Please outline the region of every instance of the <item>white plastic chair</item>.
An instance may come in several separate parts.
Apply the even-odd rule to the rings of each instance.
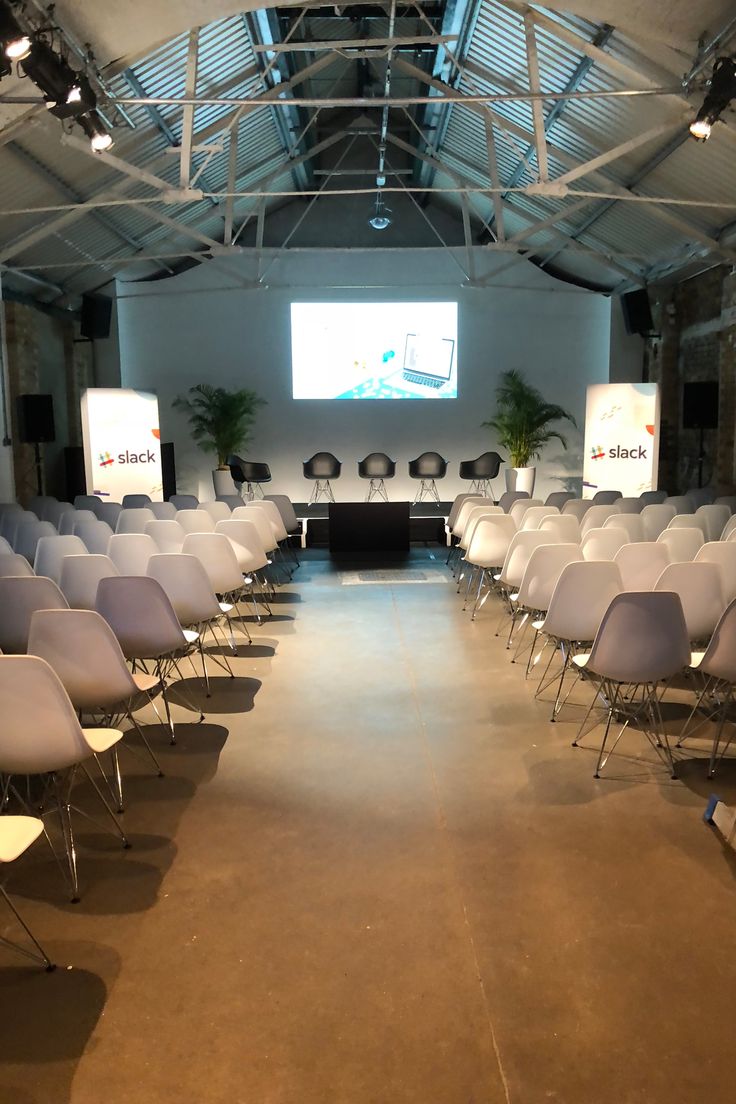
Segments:
[[[696,554],[694,562],[706,562],[718,564],[721,570],[725,602],[730,603],[736,596],[736,543],[728,541],[716,541],[704,543]]]
[[[522,632],[530,616],[544,614],[548,608],[555,587],[562,571],[568,564],[582,559],[581,545],[569,543],[541,544],[531,552],[522,577],[518,592],[509,596],[512,607],[512,615],[507,642],[508,649],[512,641],[518,617],[522,615]],[[527,666],[527,675],[533,656],[534,644],[532,645]],[[520,652],[518,648],[513,660],[518,659]]]
[[[620,497],[615,503],[618,507],[619,513],[626,514],[640,514],[645,504],[640,497]]]
[[[237,607],[245,589],[252,593],[252,581],[250,577],[244,578],[233,544],[223,532],[213,533],[191,533],[186,535],[182,551],[186,554],[197,556],[206,572],[211,588],[221,599],[221,608],[224,613],[229,614],[231,604]],[[250,643],[251,637],[246,622],[240,621]],[[228,625],[232,640],[232,624],[228,616]]]
[[[524,516],[529,509],[545,505],[540,499],[527,498],[518,500],[512,504],[508,512],[513,518],[517,525],[517,528],[521,528]]]
[[[176,494],[170,496],[169,500],[175,507],[177,511],[195,509],[199,508],[199,501],[196,496],[189,494]]]
[[[690,661],[690,644],[681,602],[677,594],[666,591],[644,592],[625,592],[613,598],[603,618],[590,652],[574,656],[573,661],[579,669],[600,679],[607,715],[594,775],[597,779],[624,731],[633,722],[637,723],[652,747],[674,778],[675,769],[667,732],[662,722],[657,684],[670,679],[688,666]],[[622,717],[625,722],[608,751],[607,746],[614,717]],[[641,696],[637,697],[630,687],[637,688]],[[580,732],[587,722],[585,716]],[[580,733],[573,744],[578,744]]]
[[[649,541],[655,541],[663,531],[667,529],[670,522],[676,515],[675,507],[667,503],[655,503],[644,505],[640,515],[642,521],[644,540]]]
[[[589,529],[581,536],[581,544],[584,559],[591,561],[596,560],[612,560],[620,548],[629,541],[628,533],[623,528],[613,526]]]
[[[731,539],[732,535],[736,530],[736,515],[732,516],[724,527],[719,539],[725,541]]]
[[[0,554],[0,577],[20,577],[34,576],[35,572],[28,561],[25,557],[17,553],[6,553]]]
[[[512,505],[523,499],[531,499],[529,493],[525,491],[505,491],[499,499],[498,504],[505,513],[509,513]]]
[[[156,520],[175,520],[177,511],[176,506],[170,501],[151,502],[149,508],[154,515]]]
[[[582,519],[580,525],[582,538],[591,529],[603,527],[606,520],[612,516],[619,513],[618,507],[614,504],[596,504],[589,507]]]
[[[24,518],[17,527],[13,544],[14,550],[28,559],[29,563],[34,564],[36,552],[39,541],[43,538],[54,538],[59,536],[52,523],[48,521],[39,521],[34,518],[28,519]]]
[[[74,535],[82,539],[89,553],[106,555],[110,539],[113,534],[111,527],[105,522],[100,520],[76,522]]]
[[[241,507],[233,511],[231,520],[245,520],[252,521],[256,526],[264,551],[268,554],[272,553],[277,546],[277,541],[272,527],[268,517],[264,512],[254,508]]]
[[[465,601],[463,609],[467,608],[468,596],[474,589],[475,595],[471,620],[475,620],[476,613],[482,607],[492,588],[492,573],[500,570],[505,561],[509,546],[517,531],[515,522],[509,515],[501,513],[497,515],[487,515],[480,518],[474,528],[470,542],[464,558],[470,569]],[[488,589],[481,598],[484,586]]]
[[[554,535],[555,539],[567,543],[575,543],[579,544],[581,539],[579,522],[573,514],[561,514],[557,515],[550,515],[542,519],[539,529],[540,532],[548,532]]]
[[[122,501],[122,506],[123,510],[142,508],[149,508],[151,501],[150,495],[140,493],[124,494]]]
[[[110,526],[112,532],[116,532],[117,522],[122,511],[122,507],[119,503],[110,501],[103,501],[98,510],[98,518]]]
[[[271,501],[276,505],[280,512],[285,529],[290,536],[297,534],[302,530],[292,504],[288,496],[280,494],[270,494],[264,496],[264,501]],[[242,503],[242,499],[241,502],[231,503],[232,508],[238,508]],[[448,516],[448,525],[451,522]]]
[[[713,725],[713,739],[709,758],[708,777],[714,776],[717,761],[723,758],[734,737],[735,730],[732,721],[734,686],[736,682],[736,601],[731,601],[719,620],[706,650],[693,653],[691,660],[691,671],[703,680],[691,713],[684,725],[677,743],[678,748],[688,736],[697,734],[688,732],[693,716],[702,708]],[[731,723],[731,735],[721,746],[726,723]]]
[[[621,491],[617,490],[604,490],[596,491],[591,500],[593,506],[614,504],[620,500],[622,496]]]
[[[54,580],[58,584],[60,579],[63,560],[68,555],[87,555],[87,549],[84,543],[79,537],[71,535],[67,536],[56,535],[40,538],[37,545],[34,563],[34,569],[37,576],[44,576]]]
[[[641,493],[639,497],[642,502],[645,506],[653,504],[662,504],[666,502],[668,496],[666,491],[660,490],[649,490]]]
[[[15,550],[15,542],[18,529],[20,525],[32,521],[39,521],[38,517],[31,511],[26,511],[19,507],[17,510],[9,510],[3,514],[0,520],[0,533]]]
[[[180,524],[175,520],[157,520],[147,523],[145,533],[155,541],[158,551],[164,553],[178,552],[182,550],[183,545],[186,534]]]
[[[98,519],[100,516],[100,508],[104,500],[95,495],[82,494],[75,496],[73,506],[78,510],[90,510]]]
[[[670,562],[683,562],[693,560],[704,541],[702,530],[698,528],[676,528],[664,530],[656,540],[667,545],[669,554]]]
[[[544,505],[532,507],[526,511],[523,515],[520,527],[523,530],[532,530],[539,529],[543,520],[548,517],[555,516],[560,516],[558,507]]]
[[[451,523],[448,516],[448,526],[452,536],[458,539],[462,537],[467,519],[474,509],[481,507],[491,507],[494,505],[492,499],[479,495],[466,495],[463,502],[459,506],[457,511]]]
[[[230,506],[219,500],[202,502],[199,508],[207,512],[215,523],[221,520],[226,520],[230,515],[232,511]]]
[[[115,534],[143,534],[145,531],[145,527],[148,522],[155,520],[155,515],[149,508],[143,507],[124,508],[120,511],[115,528]]]
[[[695,516],[704,522],[704,533],[706,541],[715,541],[719,539],[724,528],[731,518],[731,510],[724,504],[705,504],[696,509]]]
[[[726,505],[728,508],[730,513],[732,514],[736,513],[736,496],[732,496],[720,496],[715,499],[715,504],[720,505]]]
[[[566,502],[562,508],[562,513],[564,516],[571,515],[575,517],[580,524],[591,506],[591,500],[575,498]]]
[[[118,576],[119,572],[108,555],[94,554],[66,556],[62,562],[59,584],[60,589],[70,608],[80,610],[94,610],[96,606],[97,589],[101,579]]]
[[[210,532],[215,531],[215,522],[208,512],[200,507],[193,509],[188,509],[178,510],[175,519],[186,533],[193,532]]]
[[[681,495],[679,496],[669,496],[665,499],[665,503],[675,508],[675,514],[691,514],[695,512],[696,504],[693,498],[688,495]]]
[[[65,513],[74,510],[72,503],[64,501],[48,501],[43,504],[40,515],[40,519],[51,523],[58,532],[59,527],[62,518]]]
[[[128,846],[127,840],[115,816],[85,765],[87,760],[109,751],[116,762],[116,746],[124,734],[115,728],[82,728],[67,694],[57,675],[44,660],[36,656],[4,656],[0,657],[0,699],[3,703],[3,723],[0,727],[0,772],[6,775],[43,775],[55,797],[62,823],[72,901],[80,899],[72,815],[74,808],[71,802],[73,786],[80,767],[97,793],[124,847]]]
[[[703,539],[706,540],[706,522],[704,518],[692,513],[690,514],[679,514],[672,518],[668,525],[668,529],[688,528],[693,529],[699,529],[703,535]]]
[[[610,528],[614,527],[623,529],[627,532],[628,540],[634,542],[640,542],[644,540],[644,535],[643,524],[639,515],[631,513],[620,513],[620,512],[606,519],[602,528]]]
[[[545,501],[545,505],[555,506],[560,512],[562,509],[567,502],[573,500],[576,496],[571,492],[559,491],[549,493]]]
[[[621,546],[613,558],[620,572],[623,589],[629,591],[645,591],[653,589],[657,580],[670,561],[668,548],[666,544],[658,542],[631,542]]]
[[[36,609],[58,609],[69,608],[66,600],[57,585],[50,578],[31,576],[25,577],[17,576],[0,578],[0,652],[7,654],[21,654],[26,653],[31,616]]]
[[[76,525],[81,522],[88,521],[97,521],[96,515],[92,510],[78,509],[75,508],[64,513],[59,524],[59,535],[74,535],[76,531]]]
[[[665,591],[678,593],[681,601],[690,641],[695,642],[709,639],[727,604],[724,595],[723,581],[720,567],[716,562],[673,562],[665,568],[655,584],[654,591]]]
[[[0,819],[0,864],[9,864],[24,854],[43,831],[43,821],[36,817],[21,815],[2,815]],[[8,895],[4,886],[0,882],[0,894],[35,949],[31,951],[25,946],[17,944],[4,936],[0,937],[0,945],[11,949],[43,966],[48,971],[52,971],[55,967],[41,945],[33,934]]]
[[[151,537],[144,533],[128,533],[120,534],[116,533],[110,539],[108,547],[108,555],[122,576],[145,576],[147,572],[148,562],[151,556],[158,553],[157,545]]]

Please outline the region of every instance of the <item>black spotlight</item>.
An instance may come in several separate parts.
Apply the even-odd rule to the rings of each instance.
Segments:
[[[32,45],[30,36],[23,31],[17,21],[9,3],[3,1],[0,5],[0,47],[7,58],[11,61],[21,61],[29,55]]]
[[[43,93],[46,104],[52,114],[61,119],[74,117],[90,110],[96,106],[96,98],[85,75],[76,71],[42,39],[36,39],[32,44],[30,52],[21,63],[22,70],[39,88]]]
[[[730,57],[720,57],[716,61],[703,104],[689,127],[690,133],[696,140],[704,141],[709,138],[712,127],[736,96],[736,62]]]
[[[78,116],[76,120],[82,128],[90,141],[91,148],[96,152],[103,152],[111,148],[114,143],[113,138],[102,121],[96,109],[82,115]]]

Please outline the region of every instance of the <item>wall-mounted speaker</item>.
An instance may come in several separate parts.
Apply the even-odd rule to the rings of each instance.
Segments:
[[[17,396],[17,405],[18,427],[20,441],[24,443],[49,443],[55,441],[55,429],[53,403],[53,397],[49,394],[40,395],[32,394],[26,394]]]
[[[705,381],[701,382],[686,382],[683,386],[682,408],[683,418],[683,429],[711,429],[718,428],[719,416],[719,386],[718,381]]]
[[[620,298],[625,327],[628,334],[649,335],[654,329],[648,294],[645,288],[623,294]]]
[[[112,300],[106,296],[98,295],[83,295],[81,311],[81,336],[93,340],[109,338],[112,308]]]

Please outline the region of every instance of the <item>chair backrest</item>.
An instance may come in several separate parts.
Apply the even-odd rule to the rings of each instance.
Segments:
[[[677,514],[668,524],[668,529],[687,528],[699,529],[703,535],[704,541],[706,538],[706,524],[705,520],[694,513],[688,514]]]
[[[624,544],[614,555],[614,561],[619,569],[624,590],[635,591],[651,590],[664,569],[670,561],[667,545],[659,542],[636,541]]]
[[[14,550],[13,550],[12,546],[4,537],[0,536],[0,555],[7,554],[12,554]]]
[[[515,523],[509,515],[501,513],[481,516],[474,526],[465,557],[469,563],[485,568],[499,568],[504,564],[510,543],[517,531]]]
[[[179,553],[177,554],[158,554],[151,557],[148,566],[148,576],[159,582],[168,597],[181,625],[185,627],[198,626],[221,615],[221,610],[205,569],[197,555]]]
[[[714,562],[672,562],[665,568],[655,584],[654,590],[674,592],[680,596],[690,641],[701,641],[710,637],[727,604],[725,597],[720,566]]]
[[[491,505],[478,505],[476,508],[471,510],[466,519],[463,530],[463,534],[459,541],[459,547],[466,552],[472,541],[475,529],[482,518],[500,516],[508,519],[514,531],[516,531],[515,522],[497,506]]]
[[[583,551],[583,555],[586,560],[612,560],[619,548],[629,540],[628,534],[625,529],[611,526],[589,529],[581,535],[581,544]]]
[[[486,451],[470,462],[466,462],[472,466],[473,478],[480,479],[493,479],[498,475],[503,459],[496,451]]]
[[[86,741],[73,707],[59,678],[45,660],[38,656],[0,656],[0,698],[3,703],[3,722],[0,726],[0,772],[7,774],[33,774],[59,771],[91,757],[92,750]]]
[[[243,578],[233,546],[226,534],[219,532],[212,533],[191,533],[186,535],[182,551],[186,554],[197,557],[206,571],[213,593],[226,595],[241,591],[243,584]]]
[[[567,501],[562,508],[562,515],[573,515],[581,523],[591,506],[591,501],[587,499],[574,498]]]
[[[559,543],[553,540],[553,535],[545,531],[534,530],[530,531],[517,531],[510,541],[505,560],[501,570],[501,582],[510,588],[518,588],[521,583],[526,566],[533,551],[544,544]]]
[[[720,505],[726,505],[728,508],[731,514],[736,513],[736,496],[730,495],[725,496],[716,497],[715,504]]]
[[[71,535],[67,536],[54,536],[42,537],[38,542],[34,562],[34,569],[37,576],[45,576],[54,580],[58,585],[61,575],[62,564],[64,557],[71,555],[87,555],[87,549],[84,543],[79,537]]]
[[[147,508],[151,502],[150,496],[146,494],[136,493],[123,495],[122,506],[124,510],[140,508]]]
[[[703,544],[696,554],[693,562],[707,562],[719,564],[721,571],[725,601],[730,603],[736,596],[736,543],[729,541],[713,541]]]
[[[58,537],[57,531],[51,522],[24,518],[17,527],[13,544],[15,551],[25,556],[30,563],[34,563],[38,544],[42,538],[49,538]]]
[[[176,515],[176,520],[185,532],[211,532],[215,530],[215,521],[208,512],[200,507],[196,509],[191,509],[179,510]]]
[[[89,609],[71,609],[67,610],[43,610],[34,612],[31,619],[28,646],[29,653],[45,660],[57,674],[74,708],[78,710],[104,710],[114,705],[127,703],[138,693],[136,684],[127,666],[119,643],[110,626],[96,611]]]
[[[520,528],[527,530],[539,529],[543,520],[547,517],[559,515],[558,507],[542,505],[530,507],[522,515]]]
[[[90,510],[73,508],[75,509],[65,512],[62,516],[58,530],[60,535],[74,535],[76,532],[76,525],[84,521],[97,521],[96,514]]]
[[[704,541],[702,530],[698,528],[680,528],[666,529],[657,537],[657,541],[667,544],[670,562],[684,562],[693,560]]]
[[[619,508],[619,512],[625,514],[640,514],[645,504],[641,497],[622,497],[616,500],[616,504]]]
[[[291,501],[287,495],[279,494],[265,495],[264,500],[273,502],[279,511],[285,528],[288,533],[296,533],[300,528],[299,521],[296,515]],[[241,500],[233,506],[233,509],[243,504]]]
[[[662,490],[649,490],[641,493],[640,498],[644,505],[658,504],[662,504],[666,501],[668,496],[666,491]]]
[[[676,514],[675,507],[668,503],[652,503],[644,506],[640,515],[642,522],[645,541],[655,541],[663,531],[668,527],[669,523]]]
[[[108,547],[108,555],[122,576],[146,576],[148,563],[151,556],[158,553],[158,548],[154,540],[146,533],[116,533],[110,539]]]
[[[341,467],[341,463],[332,453],[323,451],[316,453],[309,459],[303,462],[303,473],[305,478],[318,479],[331,479],[336,478],[340,475]]]
[[[514,519],[518,528],[522,528],[522,520],[528,510],[535,507],[544,506],[540,499],[527,498],[514,502],[510,507],[508,512]]]
[[[500,498],[498,504],[506,514],[509,512],[514,503],[523,499],[530,499],[531,497],[528,491],[505,491]]]
[[[230,540],[237,558],[240,570],[245,573],[260,570],[268,565],[269,561],[261,539],[259,530],[252,518],[232,518],[217,523],[216,532],[224,534]]]
[[[380,452],[373,452],[364,457],[358,464],[358,473],[360,478],[365,478],[369,479],[374,478],[392,478],[395,474],[396,463],[387,454]]]
[[[629,541],[644,541],[644,530],[640,515],[629,513],[617,513],[607,518],[603,524],[603,528],[609,528],[614,527],[624,529],[627,533]]]
[[[729,540],[731,536],[736,530],[736,514],[729,519],[721,534],[720,540],[725,541]]]
[[[233,511],[231,520],[247,520],[252,522],[256,526],[264,551],[267,553],[274,550],[277,544],[269,519],[264,512],[245,507],[240,507]]]
[[[209,514],[212,519],[215,523],[220,520],[226,520],[231,514],[232,510],[227,504],[219,500],[200,503],[200,508]]]
[[[182,510],[191,510],[199,508],[199,500],[195,495],[187,494],[176,494],[169,497],[169,502],[173,504],[177,511]]]
[[[35,514],[40,520],[42,517],[42,510],[46,503],[58,502],[57,496],[49,495],[33,495],[28,501],[28,509]],[[12,505],[19,505],[16,503],[12,504],[4,504],[6,507]]]
[[[20,525],[31,521],[38,521],[36,514],[31,511],[26,511],[19,507],[5,512],[0,519],[0,533],[14,548],[17,531]]]
[[[575,498],[574,492],[562,491],[550,492],[545,501],[545,505],[551,506],[555,506],[561,511],[565,504]]]
[[[26,652],[31,614],[38,609],[59,609],[68,608],[67,602],[56,584],[51,579],[44,577],[0,577],[0,650],[4,653],[20,654]]]
[[[177,508],[172,501],[151,502],[149,507],[153,514],[156,520],[174,520],[177,512]]]
[[[448,462],[438,453],[433,451],[428,451],[419,455],[416,459],[409,461],[409,477],[416,478],[436,479],[445,477]]]
[[[732,684],[736,682],[736,600],[732,599],[719,620],[715,628],[698,669],[705,674],[725,681]]]
[[[675,514],[690,514],[694,513],[696,506],[694,499],[688,495],[681,495],[679,496],[670,496],[665,499],[665,503],[675,507]]]
[[[695,514],[704,524],[704,534],[707,541],[714,541],[719,539],[724,528],[731,518],[731,510],[724,504],[705,504],[698,507]]]
[[[475,496],[471,497],[467,497],[461,505],[456,515],[452,528],[452,532],[455,537],[462,538],[467,520],[473,510],[479,507],[486,507],[494,505],[491,498],[480,496]]]
[[[156,520],[146,524],[146,534],[153,539],[159,552],[176,552],[181,551],[186,533],[177,520]]]
[[[42,507],[39,515],[40,519],[51,523],[57,530],[62,518],[65,513],[74,509],[72,503],[64,501],[54,501],[45,501]]]
[[[592,502],[593,505],[610,505],[616,502],[622,497],[621,491],[615,490],[599,490],[593,495]]]
[[[650,683],[669,678],[683,670],[690,663],[690,640],[679,596],[671,591],[648,591],[644,592],[625,592],[613,598],[603,618],[590,652],[588,666],[591,671],[623,683]]]
[[[233,482],[241,485],[245,483],[263,483],[271,480],[271,473],[268,463],[248,461],[234,454],[227,457],[227,462]]]
[[[102,578],[118,576],[119,572],[108,555],[94,554],[66,556],[62,561],[59,587],[70,607],[74,609],[95,610],[98,584]]]
[[[123,507],[118,502],[104,501],[100,506],[98,512],[99,519],[107,523],[114,533],[116,530],[117,522]]]
[[[232,510],[244,504],[243,498],[237,494],[219,494],[217,497],[217,501],[226,503],[230,508]],[[265,496],[274,499],[277,497],[287,497],[285,496]]]
[[[539,530],[555,534],[556,538],[563,542],[579,543],[581,538],[579,522],[574,515],[556,514],[543,517],[539,526]]]
[[[75,496],[73,505],[78,510],[90,510],[96,517],[100,517],[99,509],[103,502],[101,498],[96,495],[82,494]]]
[[[288,535],[283,523],[278,507],[273,502],[263,499],[255,499],[245,504],[245,508],[251,510],[258,510],[265,514],[272,528],[273,534],[277,542],[286,539]]]
[[[15,552],[10,551],[0,553],[0,578],[22,576],[24,577],[36,575],[27,558]]]
[[[113,534],[113,531],[106,521],[98,520],[92,521],[77,521],[74,534],[81,539],[90,553],[99,554],[106,554],[110,538]]]
[[[581,534],[584,536],[587,531],[594,528],[601,528],[609,517],[619,513],[618,508],[615,504],[597,504],[590,506],[581,519]]]
[[[100,579],[97,593],[97,611],[110,625],[127,659],[153,659],[181,651],[186,648],[186,640],[177,617],[165,592],[157,580],[145,576],[131,577],[120,576]]]
[[[594,561],[576,560],[563,567],[551,597],[544,621],[544,631],[557,638],[583,644],[594,640],[604,614],[613,598],[623,590],[618,566],[612,561]]]
[[[155,519],[155,515],[149,508],[143,507],[133,507],[131,508],[123,508],[119,515],[115,529],[115,534],[143,534],[147,523]]]
[[[579,544],[567,543],[541,545],[533,550],[528,561],[519,587],[518,600],[521,607],[531,610],[547,611],[553,592],[562,571],[569,563],[582,560],[582,552]]]
[[[714,487],[702,487],[700,488],[692,488],[687,491],[687,497],[690,498],[693,504],[693,509],[697,511],[698,508],[704,505],[714,503],[716,495]]]

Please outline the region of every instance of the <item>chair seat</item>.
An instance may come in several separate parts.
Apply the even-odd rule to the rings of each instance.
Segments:
[[[690,666],[693,669],[698,669],[700,666],[705,656],[705,651],[696,651],[691,653],[691,657]]]
[[[96,755],[107,751],[122,739],[123,733],[119,730],[107,727],[100,728],[82,728],[85,738],[91,749]]]
[[[148,693],[160,684],[160,679],[153,675],[142,672],[135,672],[132,676],[135,683],[139,691],[143,693]]]
[[[0,862],[5,863],[12,862],[25,852],[32,843],[36,840],[43,830],[43,824],[38,818],[20,815],[4,816],[0,819]]]
[[[188,645],[197,641],[199,637],[199,633],[193,630],[189,629],[183,629],[183,634]]]
[[[589,653],[585,654],[580,654],[573,657],[573,661],[577,667],[583,669],[587,667],[588,662],[590,658],[590,654]]]
[[[234,609],[233,604],[221,601],[219,604],[220,609],[223,614],[229,613]]]

